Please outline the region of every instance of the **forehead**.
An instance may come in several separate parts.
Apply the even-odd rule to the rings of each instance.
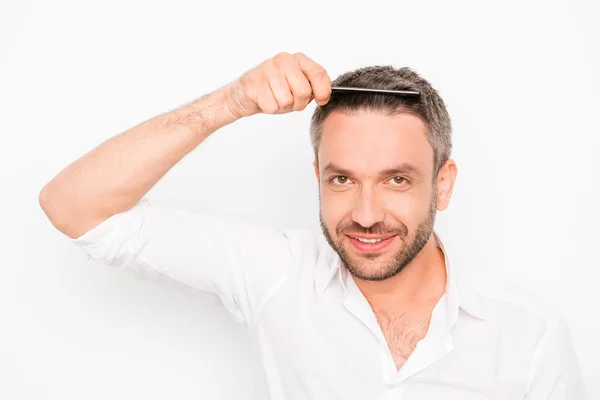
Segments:
[[[425,174],[430,173],[433,169],[433,149],[426,137],[426,126],[422,119],[412,114],[403,113],[392,116],[381,115],[361,110],[352,116],[336,110],[325,119],[319,150],[319,166],[324,166],[331,162],[361,174],[374,174],[391,166],[406,162],[417,167]]]

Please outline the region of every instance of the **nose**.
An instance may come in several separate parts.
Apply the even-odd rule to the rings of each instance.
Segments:
[[[375,189],[363,186],[359,192],[355,207],[353,208],[352,218],[355,222],[366,228],[368,228],[375,224],[384,220],[385,214],[380,197]]]

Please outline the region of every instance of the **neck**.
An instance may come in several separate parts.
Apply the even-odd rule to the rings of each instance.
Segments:
[[[384,281],[368,281],[353,277],[356,284],[373,308],[393,310],[417,308],[423,306],[435,305],[446,289],[446,270],[444,253],[437,246],[435,238],[433,234],[420,253],[398,274]]]

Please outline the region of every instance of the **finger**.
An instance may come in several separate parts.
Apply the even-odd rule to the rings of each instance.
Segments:
[[[265,63],[265,72],[268,78],[270,89],[279,107],[280,111],[286,111],[291,109],[294,99],[283,71],[276,67],[276,65],[270,61]]]
[[[311,85],[314,97],[317,104],[322,105],[326,104],[329,100],[331,95],[331,81],[329,76],[324,68],[302,53],[294,53],[294,57],[298,63],[300,68],[305,76],[307,77]]]
[[[298,63],[293,56],[288,53],[281,53],[273,59],[281,71],[283,71],[293,97],[293,102],[292,109],[295,111],[301,111],[308,105],[313,98],[311,84],[300,68]]]
[[[263,78],[259,87],[259,92],[257,98],[257,105],[261,108],[262,112],[269,114],[273,114],[279,111],[279,106],[276,101],[274,97],[268,81],[269,81],[269,77],[265,74]]]

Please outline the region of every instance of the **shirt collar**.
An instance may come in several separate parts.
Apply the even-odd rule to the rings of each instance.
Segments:
[[[446,293],[446,320],[451,326],[456,319],[459,307],[474,317],[481,319],[485,319],[485,312],[482,305],[474,291],[472,283],[464,272],[455,267],[442,241],[434,229],[433,234],[437,246],[441,249],[444,254],[447,276]],[[347,293],[347,281],[349,274],[338,255],[322,237],[325,245],[329,251],[322,252],[318,260],[315,281],[315,286],[318,293],[323,294],[331,282],[334,278],[338,280],[342,286],[344,293]]]

